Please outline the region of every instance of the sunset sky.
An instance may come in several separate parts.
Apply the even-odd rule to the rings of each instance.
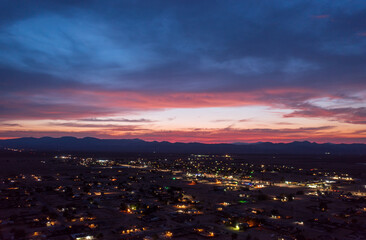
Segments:
[[[294,1],[187,0],[145,1],[38,1],[10,1],[1,1],[0,16],[0,139],[21,137],[64,136],[110,138],[138,138],[150,141],[225,143],[270,141],[275,142],[307,141],[342,143],[366,143],[366,1]]]

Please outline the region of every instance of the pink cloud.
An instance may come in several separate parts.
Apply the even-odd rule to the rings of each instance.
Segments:
[[[308,104],[304,104],[298,108],[300,109],[284,116],[285,117],[302,117],[307,118],[309,117],[326,118],[338,121],[355,124],[366,124],[366,108],[364,107],[352,108],[354,107],[342,108],[333,108],[327,109]]]
[[[287,89],[270,89],[258,91],[236,92],[183,92],[161,93],[122,91],[80,90],[68,89],[48,90],[35,94],[23,92],[19,92],[12,98],[0,103],[0,118],[7,119],[74,119],[104,117],[112,116],[116,114],[130,113],[134,111],[155,110],[178,108],[228,107],[243,106],[256,106],[260,105],[269,106],[278,106],[282,105],[287,101],[303,101],[318,96],[322,93],[308,89],[292,88]],[[46,100],[38,101],[40,95]]]

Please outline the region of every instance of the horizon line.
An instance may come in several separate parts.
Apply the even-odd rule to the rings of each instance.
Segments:
[[[195,141],[179,142],[181,141],[168,141],[164,140],[160,141],[156,140],[146,140],[139,138],[101,138],[88,136],[84,137],[80,137],[70,136],[64,135],[66,136],[56,137],[49,136],[35,137],[30,136],[28,137],[24,137],[4,138],[0,138],[0,141],[13,140],[18,139],[31,138],[36,139],[49,138],[58,139],[65,138],[84,139],[89,138],[101,140],[140,140],[146,142],[156,142],[161,143],[165,142],[173,144],[176,143],[190,144],[191,143],[206,144],[210,145],[217,144],[229,144],[233,145],[248,144],[269,143],[276,144],[286,144],[298,142],[303,143],[305,142],[319,144],[335,144],[333,145],[342,144],[349,145],[353,144],[357,144],[366,145],[366,143],[359,143],[355,142],[351,143],[347,143],[341,142],[343,143],[325,142],[320,142],[305,140],[296,140],[285,142],[262,141],[259,140],[255,142],[242,142],[238,141],[234,142],[212,142],[208,143]]]

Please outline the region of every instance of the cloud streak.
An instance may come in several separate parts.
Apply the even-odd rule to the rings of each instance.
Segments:
[[[307,140],[321,142],[349,143],[354,142],[363,142],[366,138],[365,134],[349,138],[348,134],[342,133],[334,134],[335,130],[333,126],[322,126],[311,128],[291,128],[269,129],[240,129],[231,127],[219,129],[207,129],[201,128],[197,129],[175,130],[155,130],[143,129],[132,127],[113,128],[101,131],[46,131],[42,132],[34,131],[0,131],[1,135],[5,138],[12,138],[20,135],[36,137],[52,135],[57,137],[71,134],[78,137],[94,136],[107,139],[126,138],[128,139],[139,138],[150,141],[155,141],[188,142],[192,142],[192,139],[197,142],[215,143],[222,142],[231,143],[233,139],[244,142],[257,142],[259,138],[261,141],[284,142],[289,142],[297,140]],[[114,133],[119,130],[118,134]]]
[[[148,123],[155,122],[155,121],[148,119],[143,118],[139,119],[135,119],[117,118],[89,118],[85,119],[81,119],[77,121],[92,122],[119,122],[136,123]]]

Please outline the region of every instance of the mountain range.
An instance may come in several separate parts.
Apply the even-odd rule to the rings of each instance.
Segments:
[[[269,142],[224,144],[184,143],[158,142],[156,141],[150,142],[139,139],[101,139],[89,137],[82,138],[68,137],[55,138],[49,137],[36,138],[29,137],[23,138],[0,140],[0,148],[13,148],[40,151],[68,151],[91,152],[117,152],[166,153],[182,153],[217,154],[309,154],[326,154],[349,155],[366,155],[366,144],[346,144],[318,143],[305,141],[301,142],[296,141],[289,143],[273,143]]]

